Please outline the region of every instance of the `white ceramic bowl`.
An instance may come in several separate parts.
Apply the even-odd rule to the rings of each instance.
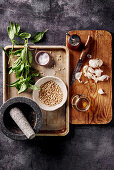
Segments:
[[[54,106],[49,106],[42,103],[41,102],[39,98],[39,94],[40,90],[33,90],[33,100],[38,104],[41,109],[48,111],[53,111],[61,107],[62,106],[63,106],[67,99],[67,89],[65,83],[59,78],[52,76],[48,76],[44,77],[38,80],[35,84],[35,85],[39,87],[43,84],[51,80],[53,81],[60,86],[61,89],[63,94],[63,98],[61,102],[58,104]]]

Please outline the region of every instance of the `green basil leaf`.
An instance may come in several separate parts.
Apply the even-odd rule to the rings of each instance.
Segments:
[[[8,56],[8,54],[6,50],[1,46],[0,47],[3,51],[4,51],[7,56]]]
[[[19,91],[18,92],[19,94],[23,92],[28,88],[26,84],[27,83],[22,83]]]
[[[9,74],[13,73],[13,69],[10,69]]]
[[[21,73],[18,69],[15,74],[16,74],[16,78],[19,78],[20,77],[20,73]]]
[[[16,50],[13,54],[17,56],[20,56],[22,51],[22,49],[18,49],[20,50]]]
[[[16,78],[20,78],[20,75],[24,68],[24,64],[21,64],[19,69],[16,70]]]
[[[17,36],[20,30],[20,28],[19,24],[16,24],[16,32]]]
[[[8,63],[8,65],[13,57],[12,53],[11,55],[10,53]]]
[[[18,91],[20,90],[21,86],[20,82],[15,85],[15,86]]]
[[[12,68],[13,72],[15,72],[16,74],[17,70],[19,70],[21,68],[21,64],[17,65],[16,67]]]
[[[45,32],[37,32],[33,37],[33,38],[32,42],[35,43],[39,42],[43,37],[44,35],[48,30],[43,31]]]
[[[39,77],[40,75],[40,73],[32,73],[31,77]]]
[[[32,37],[31,36],[31,34],[29,33],[24,32],[24,33],[19,34],[19,36],[23,39]]]
[[[26,65],[25,68],[25,74],[26,78],[29,73],[29,71],[30,65]]]
[[[29,84],[29,88],[31,88],[33,90],[40,90],[40,87],[38,87],[35,85]]]
[[[14,62],[12,66],[12,67],[15,66],[19,65],[21,61],[21,59],[19,58],[15,61]]]
[[[33,59],[31,51],[29,49],[28,52],[28,60],[30,65],[32,62],[32,57]]]
[[[32,81],[32,78],[37,77],[41,76],[40,75],[39,73],[32,73],[32,74],[28,76],[27,81],[29,81],[27,82]]]
[[[20,72],[21,71],[24,69],[24,64],[21,64]]]
[[[13,71],[14,69],[18,69],[18,66],[22,65],[21,64],[21,59],[19,58],[13,63],[12,67]]]
[[[25,45],[24,48],[21,53],[20,57],[22,58],[22,62],[25,63],[26,63],[27,59],[27,47]]]
[[[9,85],[6,86],[14,87],[18,84],[19,80],[18,78],[18,80],[14,82]]]
[[[8,34],[10,39],[13,40],[14,36],[14,33],[11,27],[8,27]]]
[[[17,41],[13,39],[12,41],[11,39],[12,44],[16,44],[17,46]],[[14,34],[14,36],[15,36],[15,35]]]
[[[14,23],[12,22],[10,22],[12,32],[13,32],[15,36],[16,33],[16,28]]]

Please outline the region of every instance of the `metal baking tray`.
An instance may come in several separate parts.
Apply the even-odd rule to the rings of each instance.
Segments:
[[[69,94],[69,53],[68,49],[64,46],[29,46],[34,56],[36,52],[41,51],[45,51],[50,53],[53,57],[55,61],[55,67],[53,68],[47,68],[37,65],[33,60],[32,66],[41,73],[42,78],[43,77],[48,75],[49,76],[54,76],[58,77],[63,80],[67,87]],[[59,109],[55,111],[50,112],[42,110],[43,121],[42,122],[42,126],[38,134],[35,135],[40,136],[65,136],[69,131],[69,96],[68,99],[65,105]],[[9,76],[7,69],[8,65],[8,58],[4,52],[3,53],[3,102],[7,101],[9,99],[14,97],[21,96],[32,98],[32,91],[29,91],[29,90],[23,93],[19,94],[18,93],[17,89],[14,87],[10,87],[5,84],[8,84],[14,82],[16,79],[14,74],[10,74]],[[14,50],[18,49],[23,48],[23,46],[14,46]],[[13,47],[11,46],[6,46],[5,49],[7,51]]]

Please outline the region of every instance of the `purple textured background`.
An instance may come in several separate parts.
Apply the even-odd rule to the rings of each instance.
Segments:
[[[8,138],[0,131],[0,170],[67,170],[114,170],[114,120],[107,125],[90,126],[88,125],[83,126],[71,125],[70,128],[70,133],[65,137],[38,137],[31,141],[14,141]],[[18,22],[23,29],[33,34],[37,31],[42,31],[46,29],[49,29],[43,42],[38,43],[41,45],[65,45],[65,33],[70,30],[74,29],[78,30],[95,29],[105,29],[109,31],[114,35],[114,0],[47,0],[0,0],[0,46],[5,46],[10,44],[10,41],[7,35],[6,27],[8,26],[10,21]],[[2,54],[1,52],[0,67],[0,106],[2,103]]]

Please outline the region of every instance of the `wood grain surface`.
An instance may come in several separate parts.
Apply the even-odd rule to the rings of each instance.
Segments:
[[[35,60],[33,59],[32,66],[33,68],[39,72],[40,72],[41,76],[41,77],[48,76],[54,76],[58,77],[63,80],[67,87],[68,90],[69,88],[69,53],[68,49],[64,46],[30,46],[31,48],[31,52],[33,53],[33,57],[34,57],[37,52],[42,51],[48,52],[53,57],[55,64],[55,66],[50,68],[47,68],[36,64]],[[40,136],[65,136],[69,131],[69,102],[67,99],[67,104],[65,104],[60,108],[54,111],[47,111],[41,110],[42,112],[42,126],[39,133],[37,134]],[[7,86],[6,84],[10,84],[16,81],[16,79],[15,74],[11,74],[9,75],[7,70],[8,64],[8,57],[7,57],[4,52],[3,63],[3,102],[7,101],[9,99],[14,97],[21,96],[25,97],[32,98],[32,90],[28,90],[25,92],[18,94],[18,92],[16,88]],[[14,46],[14,49],[18,49],[23,48],[23,46]],[[7,50],[11,48],[11,46],[7,46],[5,49]],[[12,62],[14,62],[16,58],[14,58],[13,57]],[[37,77],[36,82],[38,79]]]
[[[110,33],[104,30],[84,30],[82,31],[70,31],[69,33],[70,35],[75,34],[79,35],[83,44],[86,42],[88,35],[91,35],[93,40],[89,52],[93,57],[94,58],[99,58],[103,60],[103,66],[100,68],[104,70],[103,74],[106,74],[110,76],[110,79],[107,81],[95,83],[93,80],[89,80],[87,78],[83,77],[82,78],[83,82],[88,80],[88,83],[84,85],[80,83],[76,80],[70,88],[70,100],[72,95],[79,94],[83,94],[88,97],[89,97],[91,104],[90,108],[88,111],[84,112],[80,112],[76,110],[73,109],[70,103],[70,122],[73,124],[106,124],[110,122],[112,118],[112,37]],[[75,50],[69,50],[70,54],[70,79],[72,73],[79,58],[81,51]],[[98,89],[101,88],[105,91],[106,95],[102,95],[98,94]],[[66,45],[68,41],[68,36],[66,36]],[[83,65],[88,64],[88,60],[87,62]]]

